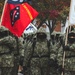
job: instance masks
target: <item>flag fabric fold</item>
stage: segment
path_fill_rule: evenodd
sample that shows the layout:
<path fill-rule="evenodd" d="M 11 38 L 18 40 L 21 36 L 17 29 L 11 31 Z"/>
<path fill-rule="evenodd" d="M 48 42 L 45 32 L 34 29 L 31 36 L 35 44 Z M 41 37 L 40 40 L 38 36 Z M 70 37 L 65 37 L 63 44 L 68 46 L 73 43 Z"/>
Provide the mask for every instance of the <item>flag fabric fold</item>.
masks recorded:
<path fill-rule="evenodd" d="M 24 2 L 26 2 L 26 0 L 8 0 L 8 3 L 13 4 L 20 4 Z"/>
<path fill-rule="evenodd" d="M 1 25 L 2 25 L 9 29 L 11 33 L 12 33 L 18 37 L 20 37 L 21 36 L 23 32 L 32 20 L 37 17 L 38 13 L 38 12 L 27 3 L 17 4 L 10 4 L 8 1 L 5 7 L 4 12 L 2 19 Z"/>
<path fill-rule="evenodd" d="M 63 23 L 61 23 L 61 27 L 62 25 L 61 29 L 61 33 L 64 34 L 66 33 L 66 30 L 69 26 L 69 21 L 70 20 L 66 19 L 66 22 L 64 26 L 63 27 Z"/>
<path fill-rule="evenodd" d="M 71 0 L 70 8 L 69 15 L 69 25 L 75 25 L 75 0 Z"/>

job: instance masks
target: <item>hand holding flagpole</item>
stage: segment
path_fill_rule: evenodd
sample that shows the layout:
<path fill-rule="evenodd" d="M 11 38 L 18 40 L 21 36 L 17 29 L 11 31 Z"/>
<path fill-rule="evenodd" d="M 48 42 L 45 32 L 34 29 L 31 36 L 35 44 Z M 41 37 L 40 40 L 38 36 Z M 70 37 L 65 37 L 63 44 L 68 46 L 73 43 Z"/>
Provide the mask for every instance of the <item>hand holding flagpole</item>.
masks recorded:
<path fill-rule="evenodd" d="M 66 34 L 65 38 L 66 36 L 65 45 L 66 47 L 68 39 L 67 36 L 68 38 L 68 30 L 70 33 L 71 29 L 69 31 L 69 26 L 72 27 L 70 26 L 75 25 L 75 0 L 71 0 L 70 8 L 69 17 L 68 26 Z M 65 58 L 65 50 L 63 54 L 63 60 L 62 67 L 64 70 Z M 64 75 L 64 71 L 62 71 L 61 75 Z"/>

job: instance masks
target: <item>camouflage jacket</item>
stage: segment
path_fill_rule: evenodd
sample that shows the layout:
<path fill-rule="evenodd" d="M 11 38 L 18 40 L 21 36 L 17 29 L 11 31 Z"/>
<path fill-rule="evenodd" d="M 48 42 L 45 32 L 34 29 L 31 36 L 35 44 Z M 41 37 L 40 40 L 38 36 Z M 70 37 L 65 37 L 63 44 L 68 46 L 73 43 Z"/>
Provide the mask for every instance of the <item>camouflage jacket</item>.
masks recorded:
<path fill-rule="evenodd" d="M 70 44 L 72 43 L 68 43 L 67 46 L 68 46 L 70 50 L 75 50 L 75 41 L 74 43 Z"/>
<path fill-rule="evenodd" d="M 11 36 L 7 36 L 0 39 L 0 65 L 3 67 L 13 67 L 14 65 L 15 55 L 17 51 L 19 51 L 20 54 L 18 56 L 24 55 L 22 53 L 22 52 L 24 49 L 23 45 L 22 44 L 24 43 L 21 42 L 22 40 L 18 38 L 18 43 L 16 39 L 14 39 L 16 38 Z M 18 50 L 16 49 L 20 49 Z M 18 47 L 19 48 L 17 48 L 17 47 Z"/>
<path fill-rule="evenodd" d="M 14 63 L 13 62 L 14 56 L 13 58 L 14 53 L 12 52 L 16 50 L 15 47 L 16 42 L 15 39 L 10 36 L 6 36 L 8 37 L 5 37 L 1 39 L 0 40 L 0 65 L 3 67 L 8 67 L 6 66 L 10 67 L 11 66 L 12 67 Z"/>

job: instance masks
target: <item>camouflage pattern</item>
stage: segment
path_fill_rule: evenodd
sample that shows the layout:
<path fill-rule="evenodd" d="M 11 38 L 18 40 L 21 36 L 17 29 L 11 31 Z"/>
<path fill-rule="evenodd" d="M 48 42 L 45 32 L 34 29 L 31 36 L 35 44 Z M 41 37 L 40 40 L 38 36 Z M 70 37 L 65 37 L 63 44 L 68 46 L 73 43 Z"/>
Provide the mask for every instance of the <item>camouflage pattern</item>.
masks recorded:
<path fill-rule="evenodd" d="M 24 68 L 24 73 L 27 75 L 31 74 L 30 73 L 30 62 L 33 52 L 32 46 L 33 42 L 33 40 L 32 35 L 25 35 L 24 46 L 24 50 L 25 48 L 24 53 L 24 60 L 23 64 Z"/>
<path fill-rule="evenodd" d="M 41 32 L 39 33 L 43 32 L 46 33 L 46 28 L 40 27 L 37 32 Z"/>
<path fill-rule="evenodd" d="M 46 34 L 45 28 L 40 27 L 40 28 L 35 35 L 31 36 L 33 35 L 28 36 L 28 39 L 25 39 L 25 50 L 24 54 L 25 52 L 24 57 L 24 66 L 27 67 L 26 73 L 28 74 L 26 75 L 49 75 L 50 70 L 49 69 L 49 64 L 50 54 L 47 44 L 47 39 L 46 38 L 42 39 L 39 39 L 42 37 L 38 38 L 37 37 L 37 33 L 41 33 L 39 34 L 44 33 Z"/>
<path fill-rule="evenodd" d="M 63 35 L 62 37 L 63 41 L 62 39 L 61 41 L 59 36 L 57 40 L 55 37 L 55 40 L 54 38 L 52 43 L 52 40 L 50 40 L 49 41 L 46 39 L 42 40 L 37 38 L 38 37 L 32 38 L 30 37 L 32 36 L 28 36 L 28 39 L 25 39 L 25 44 L 24 48 L 25 46 L 24 57 L 24 65 L 26 69 L 25 70 L 26 74 L 29 75 L 60 75 L 63 69 L 62 68 L 62 64 L 63 50 L 65 50 L 64 47 L 65 39 Z M 75 66 L 75 61 L 74 59 L 75 55 L 74 51 L 75 53 L 74 49 L 75 51 L 75 43 L 70 43 L 68 42 L 67 46 L 69 47 L 66 52 L 65 66 L 64 71 L 64 75 L 74 75 L 75 73 L 75 67 L 74 64 Z M 50 49 L 48 46 L 48 41 L 50 44 L 49 43 Z"/>
<path fill-rule="evenodd" d="M 6 30 L 8 33 L 8 34 L 6 33 L 8 35 L 2 35 L 4 36 L 0 38 L 0 68 L 1 74 L 0 75 L 17 75 L 18 66 L 19 64 L 19 60 L 20 56 L 23 56 L 24 54 L 24 50 L 23 41 L 20 36 L 20 38 L 15 38 L 15 36 L 11 34 L 10 36 L 9 33 L 9 31 L 8 30 L 4 28 L 3 27 L 3 30 L 1 26 L 0 33 L 2 32 L 3 34 Z M 19 52 L 20 53 L 17 52 L 18 50 Z M 14 70 L 14 74 L 13 72 Z"/>
<path fill-rule="evenodd" d="M 74 42 L 75 36 L 74 38 L 75 34 L 73 37 L 74 32 L 71 32 L 69 36 L 68 37 L 67 45 L 64 46 L 65 54 L 65 59 L 64 64 L 65 62 L 64 67 L 64 75 L 74 75 L 75 73 L 75 40 Z M 71 35 L 71 33 L 72 33 L 72 34 Z M 72 37 L 72 38 L 71 39 L 71 37 Z"/>
<path fill-rule="evenodd" d="M 60 47 L 57 51 L 57 57 L 58 65 L 62 65 L 62 61 L 63 53 L 63 46 L 61 44 Z"/>
<path fill-rule="evenodd" d="M 12 68 L 14 65 L 14 60 L 13 62 L 14 58 L 14 55 L 13 50 L 14 52 L 15 48 L 14 44 L 16 44 L 16 41 L 14 40 L 15 39 L 10 36 L 6 36 L 6 37 L 0 39 L 0 66 L 2 70 L 1 73 L 1 75 L 10 75 L 10 71 L 11 72 L 13 68 Z"/>
<path fill-rule="evenodd" d="M 65 70 L 68 70 L 66 71 L 68 72 L 65 71 L 65 75 L 74 75 L 75 73 L 75 58 L 74 60 L 75 56 L 75 52 L 74 54 L 75 50 L 75 43 L 70 44 L 70 43 L 67 44 L 68 48 L 68 51 L 66 51 L 66 55 L 65 64 Z"/>
<path fill-rule="evenodd" d="M 55 44 L 57 43 L 53 44 L 51 44 L 51 48 L 50 53 L 51 51 L 50 58 L 51 59 L 55 60 L 57 56 L 58 44 L 60 43 Z"/>
<path fill-rule="evenodd" d="M 31 60 L 30 65 L 31 75 L 49 75 L 49 51 L 47 45 L 47 40 L 46 39 L 42 41 L 41 40 L 37 41 L 36 44 L 34 51 L 33 56 Z"/>
<path fill-rule="evenodd" d="M 9 30 L 3 26 L 0 27 L 0 32 L 7 31 Z"/>
<path fill-rule="evenodd" d="M 51 42 L 51 49 L 50 49 L 50 59 L 51 61 L 50 61 L 50 75 L 60 75 L 61 74 L 61 68 L 62 68 L 62 55 L 63 55 L 63 48 L 60 42 L 60 37 L 58 37 L 58 40 L 56 40 L 56 38 L 53 41 L 54 41 L 54 43 Z M 56 37 L 56 36 L 55 36 Z"/>
<path fill-rule="evenodd" d="M 25 74 L 30 75 L 60 75 L 61 74 L 60 70 L 62 67 L 62 60 L 63 48 L 61 44 L 60 45 L 60 40 L 57 41 L 53 40 L 55 43 L 52 43 L 52 39 L 51 41 L 48 34 L 47 36 L 49 37 L 47 38 L 48 37 L 44 38 L 44 40 L 42 36 L 42 40 L 40 36 L 38 39 L 37 35 L 32 36 L 31 34 L 30 36 L 26 35 L 29 37 L 26 38 L 24 44 L 25 44 L 24 48 L 25 46 L 24 59 L 24 64 L 23 64 L 25 68 Z M 38 33 L 42 34 L 42 32 L 46 34 L 45 29 L 42 29 L 42 26 L 38 31 Z"/>
<path fill-rule="evenodd" d="M 14 66 L 12 61 L 13 61 L 14 56 L 13 58 L 13 52 L 15 49 L 14 43 L 15 45 L 16 43 L 16 41 L 10 36 L 6 37 L 5 37 L 1 39 L 0 40 L 0 54 L 2 54 L 0 57 L 1 62 L 0 60 L 1 65 L 0 63 L 1 67 L 8 67 L 6 66 L 10 67 L 13 67 Z M 9 53 L 10 53 L 10 54 L 9 55 Z M 11 58 L 12 58 L 12 59 L 11 60 Z M 10 62 L 9 63 L 9 61 L 10 61 Z"/>
<path fill-rule="evenodd" d="M 18 40 L 18 46 L 19 52 L 19 56 L 24 56 L 24 38 L 23 37 L 19 37 Z"/>
<path fill-rule="evenodd" d="M 50 51 L 51 55 L 50 53 L 50 59 L 57 60 L 58 60 L 59 63 L 61 58 L 62 58 L 63 50 L 62 41 L 64 40 L 60 39 L 62 37 L 59 36 L 57 40 L 55 35 L 54 37 L 56 38 L 54 39 L 53 40 L 54 43 L 53 44 L 51 40 L 51 47 Z M 59 60 L 59 58 L 60 58 L 60 59 Z M 61 59 L 61 61 L 62 61 L 62 60 Z"/>

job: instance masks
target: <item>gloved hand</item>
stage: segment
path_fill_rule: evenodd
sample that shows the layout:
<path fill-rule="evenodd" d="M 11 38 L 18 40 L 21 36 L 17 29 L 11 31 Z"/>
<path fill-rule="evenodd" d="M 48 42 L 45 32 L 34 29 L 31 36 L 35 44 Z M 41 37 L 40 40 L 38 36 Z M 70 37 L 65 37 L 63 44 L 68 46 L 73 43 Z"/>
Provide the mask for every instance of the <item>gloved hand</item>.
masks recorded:
<path fill-rule="evenodd" d="M 19 63 L 22 67 L 23 65 L 24 57 L 22 56 L 20 56 Z"/>
<path fill-rule="evenodd" d="M 69 50 L 69 46 L 67 45 L 62 48 L 65 50 Z"/>

